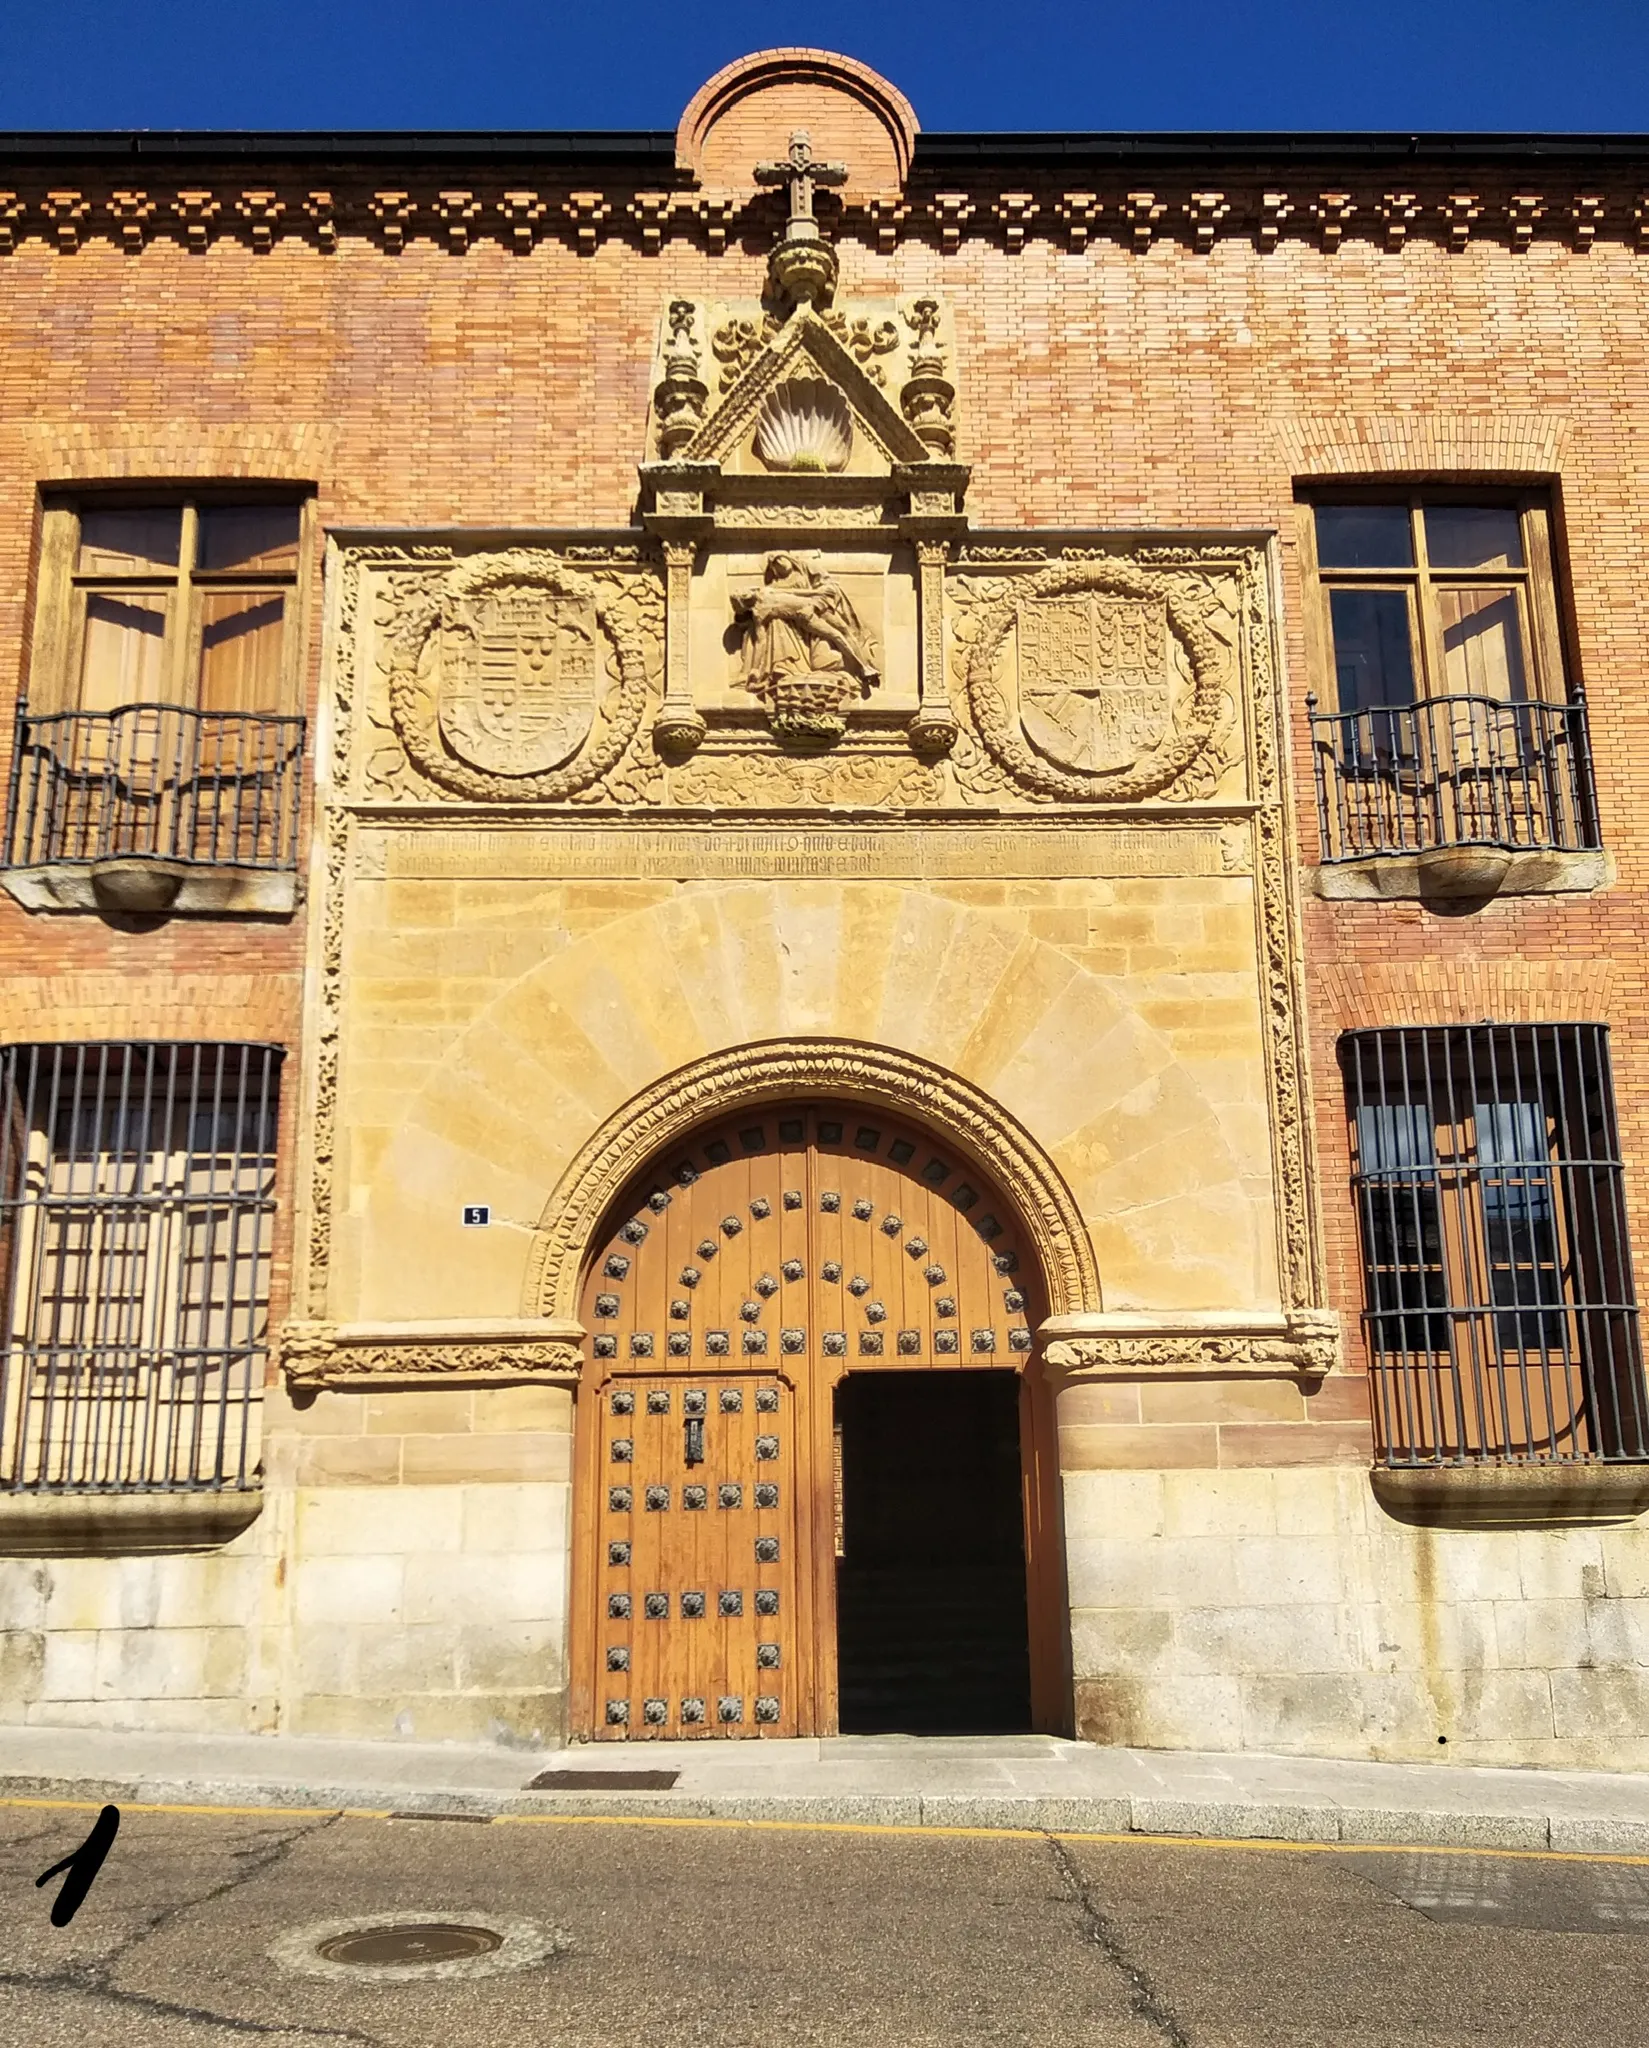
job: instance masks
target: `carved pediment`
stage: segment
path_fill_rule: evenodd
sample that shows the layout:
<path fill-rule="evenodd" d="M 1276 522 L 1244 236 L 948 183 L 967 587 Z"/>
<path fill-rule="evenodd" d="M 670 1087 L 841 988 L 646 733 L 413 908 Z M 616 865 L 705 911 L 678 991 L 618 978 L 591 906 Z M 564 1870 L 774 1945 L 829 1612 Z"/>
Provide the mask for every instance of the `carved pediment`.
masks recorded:
<path fill-rule="evenodd" d="M 924 462 L 931 452 L 893 402 L 885 389 L 886 370 L 877 355 L 892 356 L 901 344 L 894 319 L 849 309 L 823 314 L 804 306 L 770 336 L 756 328 L 742 364 L 734 355 L 735 379 L 682 453 L 686 461 L 719 464 L 725 471 L 767 473 L 784 466 L 771 458 L 771 426 L 776 417 L 799 410 L 804 392 L 814 413 L 832 410 L 846 431 L 848 445 L 840 458 L 811 466 L 859 474 L 890 474 L 895 465 Z M 747 320 L 721 343 L 731 353 L 754 326 Z M 838 394 L 834 408 L 825 394 Z"/>
<path fill-rule="evenodd" d="M 837 442 L 817 465 L 818 473 L 884 478 L 897 468 L 954 462 L 957 435 L 953 324 L 947 306 L 934 296 L 848 301 L 824 310 L 805 304 L 785 320 L 760 301 L 669 300 L 655 343 L 647 446 L 650 463 L 718 470 L 729 477 L 811 469 L 815 464 L 774 462 L 771 431 L 757 441 L 762 415 L 787 406 L 787 386 L 809 391 L 840 418 L 849 445 L 845 455 Z"/>

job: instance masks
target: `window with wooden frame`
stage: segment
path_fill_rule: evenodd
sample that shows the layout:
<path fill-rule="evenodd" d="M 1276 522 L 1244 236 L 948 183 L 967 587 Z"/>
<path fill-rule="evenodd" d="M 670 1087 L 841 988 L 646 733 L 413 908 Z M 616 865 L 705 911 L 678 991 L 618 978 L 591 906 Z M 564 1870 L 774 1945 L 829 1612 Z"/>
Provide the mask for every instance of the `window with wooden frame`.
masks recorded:
<path fill-rule="evenodd" d="M 1342 1040 L 1351 1122 L 1353 1173 L 1365 1279 L 1364 1326 L 1375 1383 L 1377 1435 L 1388 1464 L 1649 1459 L 1649 1436 L 1606 1028 L 1595 1025 L 1482 1026 L 1354 1031 Z"/>
<path fill-rule="evenodd" d="M 1423 489 L 1345 492 L 1312 499 L 1305 524 L 1309 569 L 1317 587 L 1310 615 L 1315 689 L 1309 702 L 1325 860 L 1409 853 L 1456 845 L 1490 845 L 1514 851 L 1580 851 L 1598 846 L 1583 699 L 1565 677 L 1548 503 L 1540 492 L 1487 492 L 1440 485 Z"/>
<path fill-rule="evenodd" d="M 109 712 L 138 703 L 173 705 L 208 712 L 287 713 L 298 703 L 296 604 L 310 510 L 298 497 L 198 492 L 138 497 L 119 495 L 48 501 L 44 517 L 39 604 L 29 695 L 33 712 Z"/>
<path fill-rule="evenodd" d="M 1322 605 L 1321 623 L 1326 659 L 1318 665 L 1319 698 L 1341 713 L 1407 706 L 1428 697 L 1479 696 L 1510 702 L 1567 698 L 1547 502 L 1543 494 L 1474 492 L 1441 485 L 1425 489 L 1316 498 L 1308 526 Z"/>
<path fill-rule="evenodd" d="M 294 899 L 305 729 L 302 715 L 300 597 L 314 508 L 297 494 L 239 490 L 54 497 L 45 509 L 34 649 L 27 697 L 18 704 L 2 884 L 31 908 L 286 910 Z"/>

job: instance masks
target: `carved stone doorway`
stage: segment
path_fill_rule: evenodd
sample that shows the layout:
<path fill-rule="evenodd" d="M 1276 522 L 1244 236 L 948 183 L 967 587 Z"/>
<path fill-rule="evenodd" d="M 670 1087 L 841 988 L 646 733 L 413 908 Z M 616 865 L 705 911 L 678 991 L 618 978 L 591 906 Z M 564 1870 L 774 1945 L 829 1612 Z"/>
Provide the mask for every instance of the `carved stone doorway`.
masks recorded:
<path fill-rule="evenodd" d="M 589 1358 L 580 1397 L 572 1636 L 572 1733 L 602 1739 L 828 1734 L 838 1731 L 837 1560 L 844 1523 L 834 1395 L 845 1375 L 933 1376 L 936 1408 L 960 1375 L 1007 1385 L 1017 1411 L 1028 1726 L 1060 1733 L 1069 1722 L 1068 1643 L 1053 1415 L 1033 1336 L 1044 1314 L 1042 1282 L 1014 1211 L 987 1179 L 936 1135 L 876 1108 L 813 1099 L 762 1103 L 694 1133 L 631 1183 L 599 1232 L 580 1297 Z M 927 1454 L 943 1458 L 944 1428 L 935 1429 Z"/>

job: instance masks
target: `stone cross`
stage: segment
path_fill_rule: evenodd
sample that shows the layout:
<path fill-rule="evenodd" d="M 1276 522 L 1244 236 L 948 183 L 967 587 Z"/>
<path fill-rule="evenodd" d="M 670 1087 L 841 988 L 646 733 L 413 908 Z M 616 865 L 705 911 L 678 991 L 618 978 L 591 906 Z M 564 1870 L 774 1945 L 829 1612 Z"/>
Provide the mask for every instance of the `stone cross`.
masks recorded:
<path fill-rule="evenodd" d="M 848 173 L 846 164 L 819 162 L 813 158 L 809 135 L 804 129 L 792 133 L 786 160 L 756 164 L 753 174 L 756 182 L 763 186 L 788 184 L 790 189 L 790 217 L 786 235 L 794 239 L 813 239 L 819 231 L 813 212 L 814 186 L 840 186 L 846 182 Z"/>

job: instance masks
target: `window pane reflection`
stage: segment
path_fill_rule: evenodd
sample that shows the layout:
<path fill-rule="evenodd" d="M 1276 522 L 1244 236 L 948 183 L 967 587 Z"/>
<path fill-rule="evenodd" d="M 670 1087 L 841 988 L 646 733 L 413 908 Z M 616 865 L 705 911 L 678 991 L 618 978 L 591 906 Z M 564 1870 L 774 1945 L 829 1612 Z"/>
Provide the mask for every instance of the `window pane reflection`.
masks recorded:
<path fill-rule="evenodd" d="M 1415 698 L 1410 599 L 1405 591 L 1340 589 L 1331 592 L 1331 612 L 1339 710 L 1343 712 L 1382 706 L 1409 706 Z"/>
<path fill-rule="evenodd" d="M 1515 509 L 1500 507 L 1427 507 L 1424 513 L 1427 551 L 1431 564 L 1436 568 L 1455 569 L 1521 568 L 1523 564 L 1519 516 Z"/>
<path fill-rule="evenodd" d="M 279 592 L 201 593 L 201 665 L 198 703 L 206 711 L 273 711 L 279 708 L 284 594 Z"/>
<path fill-rule="evenodd" d="M 1471 694 L 1521 700 L 1527 695 L 1518 596 L 1511 589 L 1443 589 L 1438 592 L 1445 665 L 1446 694 Z"/>
<path fill-rule="evenodd" d="M 80 693 L 81 709 L 107 712 L 122 705 L 160 700 L 164 691 L 164 651 L 169 602 L 166 596 L 93 594 L 87 596 Z"/>
<path fill-rule="evenodd" d="M 299 532 L 299 512 L 296 506 L 217 507 L 204 507 L 201 513 L 197 568 L 204 572 L 231 570 L 290 572 L 296 570 Z"/>
<path fill-rule="evenodd" d="M 178 567 L 181 526 L 181 507 L 88 511 L 81 513 L 78 573 L 92 575 L 153 574 Z"/>
<path fill-rule="evenodd" d="M 1412 566 L 1414 559 L 1410 514 L 1406 506 L 1324 506 L 1316 508 L 1315 519 L 1319 564 L 1324 568 L 1399 568 Z"/>

